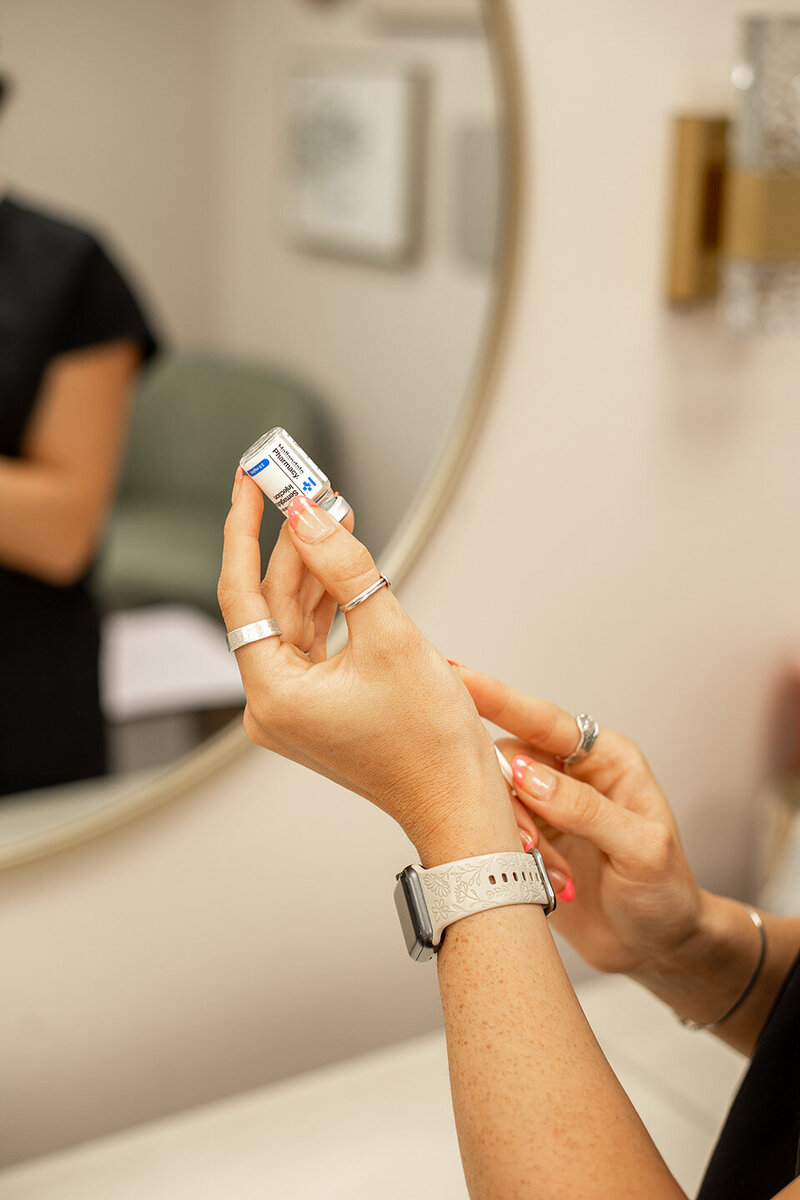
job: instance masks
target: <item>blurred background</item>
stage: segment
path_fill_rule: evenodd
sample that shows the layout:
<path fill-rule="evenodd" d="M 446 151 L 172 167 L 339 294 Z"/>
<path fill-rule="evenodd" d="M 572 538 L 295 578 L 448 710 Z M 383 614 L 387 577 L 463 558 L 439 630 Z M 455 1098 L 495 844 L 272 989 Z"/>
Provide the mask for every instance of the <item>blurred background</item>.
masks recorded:
<path fill-rule="evenodd" d="M 239 454 L 271 426 L 284 425 L 354 505 L 360 535 L 378 556 L 402 524 L 452 428 L 480 357 L 495 286 L 502 180 L 502 114 L 479 6 L 473 3 L 444 37 L 399 28 L 380 5 L 262 2 L 81 0 L 9 2 L 2 17 L 2 61 L 12 87 L 0 130 L 3 178 L 8 192 L 100 233 L 150 312 L 163 347 L 138 388 L 120 492 L 92 584 L 105 617 L 102 674 L 112 770 L 128 774 L 165 765 L 226 724 L 242 704 L 237 671 L 222 646 L 216 597 L 222 527 Z M 280 523 L 270 505 L 262 538 L 265 562 Z M 51 799 L 28 795 L 26 810 Z"/>
<path fill-rule="evenodd" d="M 799 117 L 798 3 L 782 0 L 765 15 L 785 21 L 755 35 L 738 0 L 576 0 L 569 7 L 524 0 L 477 6 L 460 0 L 276 0 L 182 3 L 5 2 L 2 18 L 2 60 L 19 85 L 0 128 L 4 179 L 107 230 L 161 323 L 168 356 L 142 384 L 141 415 L 166 413 L 171 371 L 189 362 L 188 406 L 225 370 L 247 391 L 268 387 L 307 411 L 335 485 L 355 504 L 361 534 L 379 556 L 413 501 L 436 477 L 436 456 L 459 420 L 514 266 L 516 285 L 470 458 L 399 591 L 414 620 L 444 653 L 629 733 L 642 745 L 675 810 L 689 857 L 704 887 L 787 912 L 798 911 L 798 516 L 800 501 L 796 259 L 792 219 L 777 246 L 745 234 L 715 257 L 720 182 L 736 171 L 797 178 L 791 151 Z M 440 1030 L 437 984 L 405 957 L 391 897 L 394 876 L 415 854 L 400 832 L 358 798 L 284 760 L 236 741 L 186 786 L 157 771 L 202 737 L 182 695 L 165 704 L 138 676 L 148 709 L 115 709 L 125 761 L 157 786 L 147 814 L 89 841 L 78 818 L 89 792 L 79 788 L 72 826 L 59 796 L 8 805 L 5 838 L 16 864 L 3 875 L 0 950 L 8 968 L 0 1030 L 5 1051 L 0 1152 L 9 1165 L 284 1080 Z M 667 1081 L 652 1104 L 662 1116 L 676 1098 L 670 1063 L 692 1081 L 663 1142 L 682 1181 L 697 1180 L 740 1066 L 708 1063 L 698 1041 L 676 1041 L 658 1019 L 612 991 L 592 1011 L 612 1025 L 631 1088 L 660 1072 Z M 161 606 L 217 620 L 198 600 L 111 600 L 114 562 L 122 573 L 126 477 L 99 581 L 111 619 Z M 383 1076 L 384 1121 L 406 1131 L 415 1077 L 396 1089 Z M 62 836 L 48 858 L 27 849 L 35 806 Z M 360 905 L 353 914 L 340 869 L 356 862 Z M 182 414 L 171 447 L 185 434 L 202 459 L 203 437 Z M 205 702 L 209 725 L 228 717 L 236 697 Z M 176 626 L 161 623 L 155 659 L 179 644 Z M 702 121 L 689 149 L 675 137 L 680 117 Z M 598 984 L 564 947 L 566 965 L 579 987 Z M 220 631 L 184 643 L 192 664 Z M 676 296 L 675 254 L 691 295 Z M 340 1128 L 323 1106 L 314 1129 Z M 298 863 L 314 881 L 297 896 Z M 441 1057 L 425 1080 L 445 1082 Z M 779 144 L 789 157 L 752 156 Z M 684 1175 L 680 1150 L 695 1137 Z M 380 154 L 365 150 L 380 128 Z"/>

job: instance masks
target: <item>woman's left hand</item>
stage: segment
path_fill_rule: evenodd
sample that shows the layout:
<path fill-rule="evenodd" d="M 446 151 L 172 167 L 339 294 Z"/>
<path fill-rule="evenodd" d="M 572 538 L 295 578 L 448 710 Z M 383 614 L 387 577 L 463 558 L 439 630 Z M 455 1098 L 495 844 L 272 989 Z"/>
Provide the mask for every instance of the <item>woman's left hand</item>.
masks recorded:
<path fill-rule="evenodd" d="M 218 596 L 228 630 L 274 615 L 284 635 L 249 644 L 236 651 L 247 700 L 243 724 L 251 740 L 304 764 L 363 795 L 394 817 L 416 845 L 424 863 L 498 850 L 520 849 L 520 837 L 489 735 L 457 673 L 419 631 L 386 586 L 346 615 L 350 639 L 344 649 L 328 660 L 325 656 L 325 639 L 337 604 L 345 604 L 378 579 L 378 571 L 366 548 L 324 510 L 300 497 L 294 500 L 262 584 L 258 536 L 263 506 L 261 489 L 246 475 L 238 478 L 227 523 Z"/>

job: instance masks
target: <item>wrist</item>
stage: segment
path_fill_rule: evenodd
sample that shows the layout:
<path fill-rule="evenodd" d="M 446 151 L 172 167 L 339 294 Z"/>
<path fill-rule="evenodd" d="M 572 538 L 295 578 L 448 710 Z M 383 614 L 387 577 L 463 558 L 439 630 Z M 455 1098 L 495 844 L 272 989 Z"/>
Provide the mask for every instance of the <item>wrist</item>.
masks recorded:
<path fill-rule="evenodd" d="M 644 971 L 633 973 L 635 978 L 671 1006 L 679 1016 L 704 1024 L 717 1021 L 741 993 L 751 976 L 759 950 L 759 939 L 753 928 L 747 905 L 700 890 L 695 925 L 677 946 L 650 963 Z"/>
<path fill-rule="evenodd" d="M 500 776 L 496 779 L 488 779 L 481 785 L 474 782 L 454 784 L 445 800 L 432 803 L 429 796 L 424 807 L 420 807 L 414 829 L 406 828 L 407 834 L 415 844 L 421 865 L 426 868 L 488 853 L 523 850 L 519 833 L 506 785 Z"/>

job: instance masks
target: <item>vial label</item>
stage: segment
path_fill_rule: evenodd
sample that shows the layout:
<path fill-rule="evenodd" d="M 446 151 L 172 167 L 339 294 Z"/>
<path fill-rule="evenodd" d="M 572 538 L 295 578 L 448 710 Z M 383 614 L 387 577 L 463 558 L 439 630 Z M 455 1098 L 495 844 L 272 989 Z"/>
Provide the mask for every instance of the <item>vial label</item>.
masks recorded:
<path fill-rule="evenodd" d="M 285 514 L 289 504 L 296 494 L 302 494 L 315 501 L 329 489 L 329 482 L 310 459 L 298 452 L 298 448 L 285 437 L 277 436 L 268 443 L 259 447 L 257 461 L 253 463 L 243 463 L 245 469 L 271 501 Z"/>

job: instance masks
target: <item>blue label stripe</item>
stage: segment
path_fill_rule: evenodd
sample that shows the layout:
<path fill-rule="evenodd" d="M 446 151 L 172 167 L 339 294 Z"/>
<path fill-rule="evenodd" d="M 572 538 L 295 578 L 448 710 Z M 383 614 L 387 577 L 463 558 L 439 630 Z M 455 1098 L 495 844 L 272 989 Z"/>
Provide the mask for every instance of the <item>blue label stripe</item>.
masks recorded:
<path fill-rule="evenodd" d="M 247 472 L 251 477 L 256 475 L 269 465 L 270 459 L 266 458 L 257 464 Z"/>

